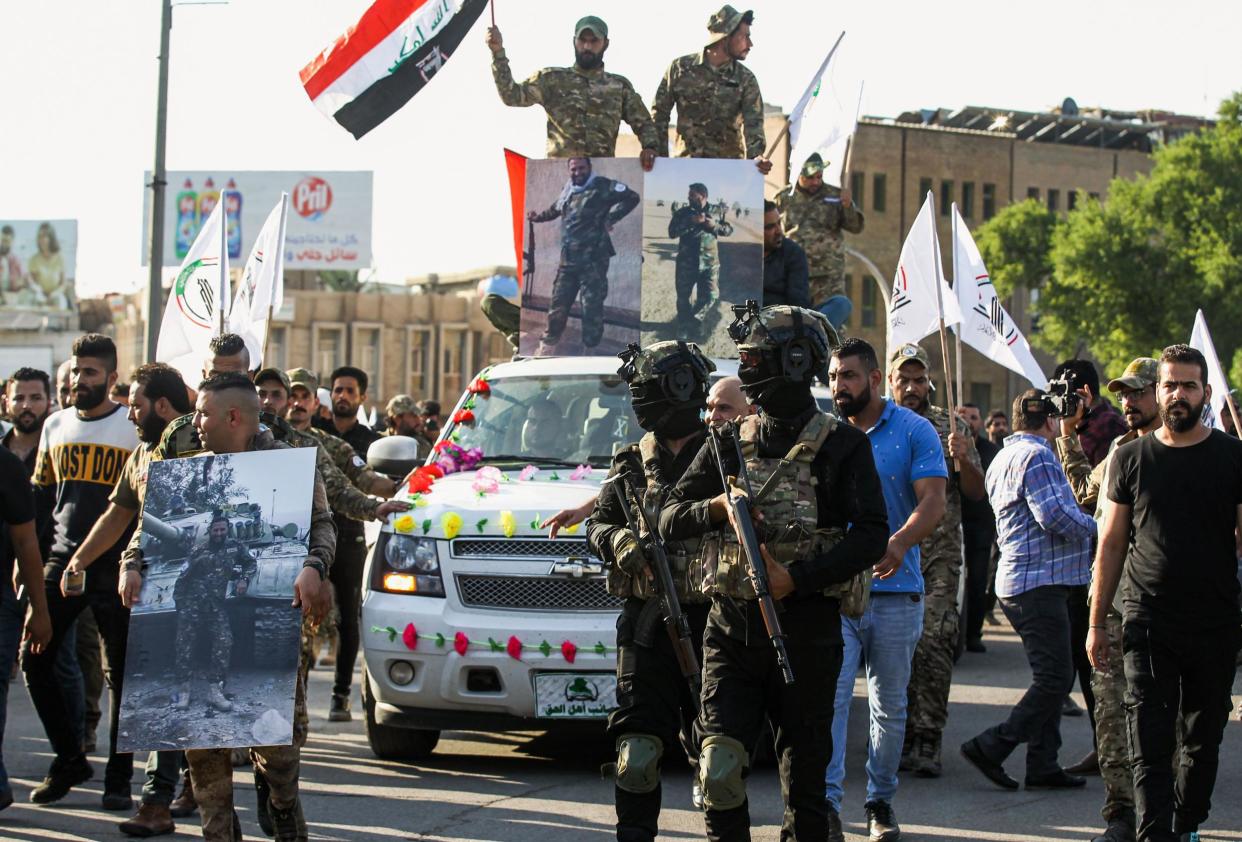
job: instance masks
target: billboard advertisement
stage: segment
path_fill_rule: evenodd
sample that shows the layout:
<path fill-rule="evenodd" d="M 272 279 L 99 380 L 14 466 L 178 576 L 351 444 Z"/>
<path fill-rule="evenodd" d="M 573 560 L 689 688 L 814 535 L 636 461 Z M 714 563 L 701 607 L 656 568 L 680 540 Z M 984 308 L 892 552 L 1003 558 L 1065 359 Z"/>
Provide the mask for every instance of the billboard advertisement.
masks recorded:
<path fill-rule="evenodd" d="M 238 265 L 245 261 L 267 216 L 284 191 L 290 195 L 284 265 L 287 270 L 320 269 L 363 269 L 371 266 L 372 173 L 368 171 L 169 171 L 167 177 L 163 256 L 164 266 L 179 266 L 202 226 L 218 202 L 224 202 L 229 258 Z M 150 231 L 150 191 L 146 189 L 144 201 L 144 232 Z M 145 232 L 142 257 L 144 266 L 148 260 Z M 151 182 L 148 171 L 143 184 Z"/>
<path fill-rule="evenodd" d="M 74 288 L 77 230 L 77 220 L 0 220 L 0 308 L 76 313 L 76 296 Z"/>

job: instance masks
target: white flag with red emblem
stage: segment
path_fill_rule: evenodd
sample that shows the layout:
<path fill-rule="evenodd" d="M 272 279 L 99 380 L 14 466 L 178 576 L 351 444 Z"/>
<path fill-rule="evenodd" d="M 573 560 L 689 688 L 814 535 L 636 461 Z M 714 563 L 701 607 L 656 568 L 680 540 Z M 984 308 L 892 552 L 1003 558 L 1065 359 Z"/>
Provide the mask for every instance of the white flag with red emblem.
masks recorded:
<path fill-rule="evenodd" d="M 893 349 L 907 343 L 916 343 L 940 329 L 942 314 L 945 327 L 961 323 L 961 313 L 956 300 L 944 281 L 936 230 L 934 200 L 930 190 L 903 243 L 888 311 L 888 348 Z"/>
<path fill-rule="evenodd" d="M 224 319 L 229 307 L 229 297 L 227 232 L 223 217 L 226 202 L 223 195 L 201 227 L 174 278 L 164 312 L 156 348 L 156 360 L 170 365 L 178 370 L 187 384 L 193 386 L 199 382 L 208 356 L 210 339 L 223 332 Z"/>
<path fill-rule="evenodd" d="M 1047 378 L 1034 358 L 1028 342 L 1002 305 L 969 229 L 954 204 L 953 208 L 954 288 L 961 315 L 961 322 L 955 329 L 961 340 L 995 362 L 1026 378 L 1034 387 L 1042 389 L 1047 386 Z"/>

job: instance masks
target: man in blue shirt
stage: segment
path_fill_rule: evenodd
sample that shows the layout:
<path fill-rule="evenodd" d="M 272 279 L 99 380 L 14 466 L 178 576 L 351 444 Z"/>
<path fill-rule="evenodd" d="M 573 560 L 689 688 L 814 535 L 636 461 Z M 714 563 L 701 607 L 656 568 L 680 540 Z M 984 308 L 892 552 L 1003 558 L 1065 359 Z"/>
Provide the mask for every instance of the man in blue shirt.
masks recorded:
<path fill-rule="evenodd" d="M 934 529 L 945 512 L 947 475 L 945 455 L 935 428 L 926 419 L 882 396 L 883 377 L 874 348 L 861 339 L 851 338 L 833 352 L 829 368 L 829 383 L 839 413 L 868 435 L 884 495 L 891 535 L 884 555 L 875 566 L 870 602 L 861 618 L 841 617 L 844 646 L 843 664 L 837 686 L 832 731 L 833 755 L 826 774 L 826 798 L 831 811 L 830 842 L 843 839 L 839 816 L 843 791 L 846 730 L 855 679 L 860 664 L 866 665 L 870 715 L 866 809 L 871 840 L 893 842 L 901 836 L 891 805 L 897 786 L 897 775 L 904 737 L 911 658 L 921 635 L 924 610 L 919 545 Z"/>
<path fill-rule="evenodd" d="M 1061 706 L 1075 679 L 1071 646 L 1070 601 L 1073 588 L 1090 582 L 1091 548 L 1096 532 L 1095 520 L 1080 509 L 1051 445 L 1058 435 L 1059 421 L 1044 409 L 1042 391 L 1031 388 L 1015 399 L 1012 417 L 1014 430 L 986 473 L 985 482 L 996 521 L 1000 556 L 995 587 L 1002 609 L 1021 639 L 1033 673 L 1033 683 L 1005 720 L 962 745 L 962 754 L 996 785 L 1017 790 L 1018 782 L 1003 769 L 1003 762 L 1020 743 L 1026 743 L 1026 788 L 1069 788 L 1083 786 L 1085 779 L 1065 772 L 1059 764 Z"/>

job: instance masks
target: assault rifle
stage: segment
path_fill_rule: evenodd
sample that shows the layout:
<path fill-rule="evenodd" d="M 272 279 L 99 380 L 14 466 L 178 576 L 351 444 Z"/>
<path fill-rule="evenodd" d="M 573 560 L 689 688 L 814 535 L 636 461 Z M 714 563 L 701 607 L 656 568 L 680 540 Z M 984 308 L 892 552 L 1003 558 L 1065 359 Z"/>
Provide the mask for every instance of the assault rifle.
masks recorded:
<path fill-rule="evenodd" d="M 619 504 L 625 516 L 629 530 L 637 544 L 647 552 L 661 605 L 664 623 L 670 637 L 681 670 L 690 687 L 694 705 L 697 711 L 701 689 L 701 669 L 694 647 L 688 619 L 681 608 L 665 548 L 640 499 L 636 507 L 649 536 L 645 542 L 641 536 L 636 519 L 626 497 L 631 490 L 625 474 L 618 474 L 611 482 Z"/>
<path fill-rule="evenodd" d="M 523 292 L 527 294 L 533 289 L 535 273 L 535 222 L 528 219 L 522 255 L 523 269 Z"/>
<path fill-rule="evenodd" d="M 738 460 L 738 478 L 748 496 L 734 495 L 723 464 L 720 438 L 721 433 L 713 427 L 709 427 L 709 438 L 722 483 L 747 566 L 747 574 L 755 590 L 763 622 L 776 653 L 777 662 L 786 684 L 794 684 L 794 678 L 786 647 L 786 636 L 780 624 L 777 605 L 771 596 L 766 566 L 761 554 L 750 507 L 754 494 L 746 469 L 746 464 L 740 445 L 738 428 L 735 421 L 731 426 L 734 447 Z"/>

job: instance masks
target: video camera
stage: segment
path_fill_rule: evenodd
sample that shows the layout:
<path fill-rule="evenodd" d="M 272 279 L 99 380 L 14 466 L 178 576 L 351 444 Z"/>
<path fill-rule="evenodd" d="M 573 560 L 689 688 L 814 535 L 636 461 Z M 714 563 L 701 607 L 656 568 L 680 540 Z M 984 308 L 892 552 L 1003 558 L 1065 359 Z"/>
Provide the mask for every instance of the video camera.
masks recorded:
<path fill-rule="evenodd" d="M 1041 413 L 1058 418 L 1075 416 L 1082 401 L 1082 397 L 1077 391 L 1077 377 L 1071 372 L 1066 372 L 1062 378 L 1049 381 L 1044 396 L 1026 399 L 1024 405 L 1024 413 Z"/>

